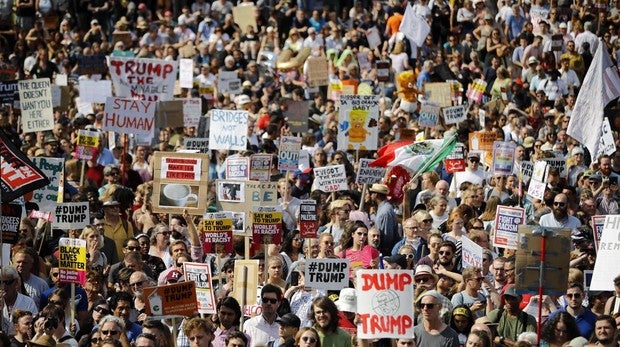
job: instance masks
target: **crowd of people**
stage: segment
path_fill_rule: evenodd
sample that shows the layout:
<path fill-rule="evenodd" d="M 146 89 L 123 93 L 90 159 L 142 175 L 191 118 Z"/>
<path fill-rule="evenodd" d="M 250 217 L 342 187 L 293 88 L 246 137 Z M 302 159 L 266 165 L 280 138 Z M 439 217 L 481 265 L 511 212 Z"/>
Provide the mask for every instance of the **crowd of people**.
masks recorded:
<path fill-rule="evenodd" d="M 71 102 L 54 110 L 54 129 L 47 132 L 23 133 L 19 109 L 5 103 L 0 111 L 0 130 L 29 157 L 65 158 L 63 201 L 89 201 L 90 225 L 82 229 L 50 230 L 45 220 L 23 217 L 9 259 L 0 271 L 1 345 L 8 346 L 187 347 L 301 346 L 305 347 L 378 346 L 618 346 L 620 319 L 620 276 L 614 279 L 615 292 L 591 291 L 584 287 L 584 271 L 593 270 L 596 259 L 591 216 L 619 214 L 620 151 L 596 157 L 566 133 L 575 102 L 597 48 L 606 49 L 615 65 L 620 61 L 620 1 L 475 0 L 359 1 L 308 0 L 286 1 L 172 0 L 108 1 L 21 0 L 0 2 L 1 79 L 5 80 L 67 77 Z M 201 97 L 203 114 L 214 108 L 248 111 L 247 151 L 210 150 L 208 212 L 219 211 L 215 180 L 226 178 L 226 159 L 258 153 L 273 154 L 270 181 L 277 182 L 278 202 L 283 211 L 283 243 L 255 246 L 246 254 L 244 236 L 233 236 L 233 253 L 206 254 L 200 238 L 201 215 L 153 213 L 153 153 L 183 150 L 183 139 L 202 136 L 194 126 L 158 129 L 151 142 L 103 133 L 104 104 L 92 104 L 93 113 L 78 112 L 79 80 L 100 77 L 79 75 L 79 56 L 104 55 L 168 60 L 193 59 L 194 88 L 175 88 L 175 97 Z M 378 147 L 392 143 L 408 129 L 424 140 L 456 137 L 467 148 L 468 133 L 479 130 L 493 132 L 497 140 L 516 144 L 513 175 L 492 174 L 480 152 L 465 149 L 465 171 L 450 174 L 443 164 L 404 185 L 404 204 L 385 183 L 372 184 L 367 191 L 355 181 L 359 158 L 376 158 L 376 151 L 347 151 L 338 146 L 338 90 L 361 91 L 379 94 Z M 495 214 L 499 205 L 525 207 L 527 224 L 571 229 L 570 268 L 564 295 L 539 297 L 517 291 L 516 252 L 493 244 Z M 359 339 L 355 274 L 358 269 L 400 269 L 414 272 L 415 335 L 404 338 Z M 146 315 L 144 288 L 182 282 L 184 262 L 211 263 L 217 314 L 174 321 Z M 487 82 L 482 101 L 467 107 L 467 121 L 424 128 L 418 123 L 425 84 L 458 80 L 462 99 L 475 79 Z M 315 290 L 304 286 L 305 258 L 349 258 L 351 286 L 338 291 Z M 72 293 L 69 284 L 59 282 L 58 241 L 62 236 L 87 240 L 87 282 Z M 259 259 L 259 305 L 244 309 L 234 295 L 235 263 L 239 259 Z M 522 164 L 549 158 L 566 159 L 566 172 L 550 169 L 543 200 L 530 197 L 521 170 Z M 297 171 L 282 172 L 277 169 L 279 137 L 301 135 L 303 150 L 309 153 L 310 167 L 301 165 Z M 313 168 L 344 164 L 349 189 L 330 194 L 315 189 Z M 100 146 L 83 171 L 75 153 L 78 130 L 100 131 Z M 317 201 L 318 238 L 302 238 L 299 229 L 299 208 L 303 198 Z M 308 132 L 293 135 L 285 117 L 288 101 L 308 101 Z M 418 21 L 425 20 L 431 29 L 421 45 L 399 31 L 408 5 Z M 329 61 L 328 87 L 309 84 L 306 61 L 311 56 Z M 462 266 L 462 240 L 465 236 L 483 248 L 483 267 Z M 218 92 L 218 72 L 236 72 L 243 86 L 239 95 Z M 414 71 L 407 87 L 417 89 L 418 105 L 405 98 L 398 76 Z M 235 6 L 255 6 L 253 21 L 233 17 Z M 23 205 L 27 216 L 39 207 L 21 197 L 12 203 Z M 377 72 L 380 60 L 389 62 L 388 82 Z M 256 23 L 242 29 L 238 23 Z M 610 107 L 617 112 L 617 99 Z"/>

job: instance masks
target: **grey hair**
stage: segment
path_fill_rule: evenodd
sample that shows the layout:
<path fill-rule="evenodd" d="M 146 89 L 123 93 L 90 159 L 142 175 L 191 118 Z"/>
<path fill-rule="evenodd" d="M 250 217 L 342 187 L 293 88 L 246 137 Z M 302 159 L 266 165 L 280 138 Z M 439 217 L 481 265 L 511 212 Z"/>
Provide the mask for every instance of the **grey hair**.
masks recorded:
<path fill-rule="evenodd" d="M 109 315 L 102 317 L 98 324 L 99 328 L 100 331 L 105 324 L 105 323 L 110 322 L 116 323 L 124 332 L 125 328 L 125 323 L 122 318 L 112 315 Z"/>
<path fill-rule="evenodd" d="M 11 279 L 17 279 L 20 277 L 15 267 L 11 266 L 5 266 L 0 270 L 1 272 L 1 276 L 3 277 L 9 275 L 13 278 Z"/>
<path fill-rule="evenodd" d="M 119 169 L 119 167 L 117 165 L 113 164 L 110 164 L 106 165 L 103 171 L 103 175 L 105 176 L 109 175 L 112 170 L 115 169 Z"/>

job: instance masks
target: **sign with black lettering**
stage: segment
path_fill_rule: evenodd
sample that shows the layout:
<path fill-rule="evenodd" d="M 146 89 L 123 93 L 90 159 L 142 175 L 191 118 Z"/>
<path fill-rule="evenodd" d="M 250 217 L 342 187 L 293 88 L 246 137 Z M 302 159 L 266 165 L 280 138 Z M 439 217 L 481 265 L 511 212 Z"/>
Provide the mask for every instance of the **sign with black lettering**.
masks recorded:
<path fill-rule="evenodd" d="M 306 259 L 305 278 L 304 276 L 305 286 L 314 289 L 335 290 L 340 290 L 349 286 L 350 259 Z"/>
<path fill-rule="evenodd" d="M 253 234 L 252 242 L 256 244 L 280 244 L 282 237 L 282 210 L 280 206 L 254 206 L 252 213 L 252 236 Z"/>
<path fill-rule="evenodd" d="M 204 215 L 201 225 L 202 226 L 200 236 L 204 251 L 206 254 L 211 253 L 230 253 L 233 251 L 232 242 L 233 227 L 232 216 L 232 212 L 219 212 L 217 213 L 208 213 Z"/>
<path fill-rule="evenodd" d="M 315 180 L 316 189 L 320 190 L 324 192 L 333 192 L 343 190 L 347 190 L 347 179 L 344 165 L 335 165 L 327 166 L 319 168 L 314 168 Z"/>
<path fill-rule="evenodd" d="M 89 215 L 89 202 L 78 202 L 76 203 L 66 203 L 58 204 L 55 209 L 55 214 L 53 223 L 53 227 L 59 229 L 81 229 L 90 224 Z"/>
<path fill-rule="evenodd" d="M 195 138 L 185 137 L 184 140 L 184 148 L 188 150 L 197 150 L 199 154 L 200 153 L 208 153 L 209 151 L 209 139 L 207 138 Z"/>
<path fill-rule="evenodd" d="M 196 294 L 198 306 L 198 312 L 202 314 L 216 314 L 216 306 L 212 284 L 211 278 L 212 276 L 209 263 L 195 263 L 185 262 L 183 265 L 185 282 L 193 281 L 196 286 Z"/>
<path fill-rule="evenodd" d="M 54 127 L 54 120 L 52 100 L 51 86 L 49 78 L 18 81 L 19 96 L 22 119 L 22 128 L 24 133 L 29 132 L 52 130 Z"/>
<path fill-rule="evenodd" d="M 386 168 L 374 167 L 370 167 L 369 163 L 373 161 L 373 159 L 360 158 L 360 160 L 356 180 L 356 184 L 367 184 L 380 183 L 386 172 Z"/>
<path fill-rule="evenodd" d="M 69 238 L 61 238 L 59 241 L 59 281 L 62 283 L 74 283 L 84 285 L 86 281 L 86 252 L 86 240 Z"/>

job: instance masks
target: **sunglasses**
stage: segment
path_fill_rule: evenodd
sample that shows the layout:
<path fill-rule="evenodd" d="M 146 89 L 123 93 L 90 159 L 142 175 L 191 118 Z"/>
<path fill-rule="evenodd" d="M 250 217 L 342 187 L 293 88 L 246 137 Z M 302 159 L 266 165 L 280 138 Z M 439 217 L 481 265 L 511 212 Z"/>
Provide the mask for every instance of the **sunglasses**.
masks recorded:
<path fill-rule="evenodd" d="M 361 236 L 367 236 L 368 234 L 369 233 L 357 232 L 356 231 L 356 235 Z"/>
<path fill-rule="evenodd" d="M 4 280 L 1 282 L 5 285 L 11 285 L 15 283 L 16 279 L 11 279 L 9 280 Z"/>
<path fill-rule="evenodd" d="M 278 301 L 278 299 L 272 298 L 262 298 L 262 302 L 265 303 L 276 304 Z"/>
<path fill-rule="evenodd" d="M 562 207 L 566 206 L 566 203 L 562 202 L 554 202 L 553 205 L 556 206 Z"/>
<path fill-rule="evenodd" d="M 52 277 L 58 277 L 59 273 L 60 272 L 54 272 L 50 275 L 52 275 Z"/>
<path fill-rule="evenodd" d="M 581 294 L 579 293 L 568 293 L 570 294 L 566 294 L 566 297 L 570 298 L 574 298 L 577 299 L 581 298 Z"/>
<path fill-rule="evenodd" d="M 446 256 L 452 255 L 452 253 L 447 251 L 440 251 L 439 254 L 442 255 L 448 255 Z"/>
<path fill-rule="evenodd" d="M 414 255 L 412 254 L 401 254 L 404 256 L 408 259 L 413 259 L 414 257 Z"/>
<path fill-rule="evenodd" d="M 301 339 L 303 342 L 310 343 L 316 343 L 317 341 L 317 339 L 313 337 L 308 336 L 305 336 L 301 337 Z"/>
<path fill-rule="evenodd" d="M 140 250 L 140 249 L 139 245 L 138 247 L 128 247 L 126 248 L 130 251 L 135 251 Z"/>
<path fill-rule="evenodd" d="M 107 309 L 103 307 L 98 306 L 93 309 L 93 310 L 99 313 L 106 315 L 111 313 L 110 310 Z"/>
<path fill-rule="evenodd" d="M 143 286 L 145 281 L 141 281 L 139 282 L 132 283 L 128 286 L 133 287 L 141 287 Z"/>
<path fill-rule="evenodd" d="M 433 221 L 433 219 L 431 218 L 427 219 L 422 220 L 422 222 L 427 223 L 432 223 Z"/>
<path fill-rule="evenodd" d="M 428 309 L 432 309 L 437 305 L 434 303 L 420 303 L 416 306 L 421 309 L 428 308 Z"/>
<path fill-rule="evenodd" d="M 418 283 L 425 283 L 429 281 L 430 279 L 431 278 L 424 276 L 426 277 L 421 277 L 415 278 L 415 282 Z"/>
<path fill-rule="evenodd" d="M 171 234 L 168 230 L 167 232 L 161 232 L 158 234 L 164 234 L 162 235 L 169 236 Z"/>
<path fill-rule="evenodd" d="M 102 341 L 103 340 L 97 337 L 94 337 L 90 339 L 90 342 L 93 344 L 97 344 L 100 342 L 98 341 Z"/>
<path fill-rule="evenodd" d="M 118 334 L 121 331 L 115 330 L 102 330 L 101 332 L 102 334 L 107 336 L 109 335 L 113 336 Z"/>

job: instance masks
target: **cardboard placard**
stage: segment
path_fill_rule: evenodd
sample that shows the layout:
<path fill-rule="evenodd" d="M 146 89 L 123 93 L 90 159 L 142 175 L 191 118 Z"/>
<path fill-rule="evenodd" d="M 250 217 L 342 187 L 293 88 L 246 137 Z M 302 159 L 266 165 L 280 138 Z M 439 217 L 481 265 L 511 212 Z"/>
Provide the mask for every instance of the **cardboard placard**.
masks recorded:
<path fill-rule="evenodd" d="M 256 6 L 237 6 L 232 8 L 234 22 L 239 25 L 239 27 L 242 31 L 243 35 L 247 33 L 248 26 L 252 26 L 256 34 L 258 30 L 256 19 Z"/>
<path fill-rule="evenodd" d="M 173 60 L 167 61 L 158 59 L 130 58 L 114 57 L 108 56 L 108 67 L 117 97 L 153 101 L 165 101 L 173 99 L 174 86 L 176 79 L 178 68 L 178 62 Z"/>
<path fill-rule="evenodd" d="M 432 104 L 422 104 L 418 121 L 419 126 L 424 127 L 433 127 L 437 125 L 439 121 L 440 107 Z"/>
<path fill-rule="evenodd" d="M 82 229 L 90 224 L 89 202 L 72 202 L 70 203 L 61 203 L 56 206 L 54 220 L 52 224 L 54 228 L 67 230 L 70 229 Z"/>
<path fill-rule="evenodd" d="M 511 207 L 499 205 L 497 207 L 494 224 L 494 231 L 493 246 L 509 249 L 517 249 L 518 235 L 518 230 L 519 226 L 525 224 L 525 211 L 523 208 L 515 207 Z"/>
<path fill-rule="evenodd" d="M 379 82 L 388 82 L 389 80 L 391 63 L 387 60 L 379 60 L 381 61 L 377 61 L 376 65 L 377 69 L 376 74 L 378 83 Z"/>
<path fill-rule="evenodd" d="M 21 113 L 22 127 L 24 133 L 31 132 L 51 130 L 54 128 L 54 120 L 50 78 L 40 78 L 42 79 L 22 80 L 18 81 L 19 96 Z"/>
<path fill-rule="evenodd" d="M 446 82 L 434 82 L 432 83 L 426 83 L 424 86 L 424 92 L 427 101 L 433 104 L 437 105 L 441 107 L 448 107 L 452 106 L 451 91 L 450 83 Z"/>
<path fill-rule="evenodd" d="M 183 115 L 184 107 L 184 102 L 178 98 L 174 100 L 164 101 L 160 101 L 156 103 L 155 122 L 155 127 L 160 128 L 170 127 L 173 128 L 184 127 L 184 113 Z"/>
<path fill-rule="evenodd" d="M 185 281 L 189 282 L 193 281 L 195 283 L 198 312 L 202 314 L 216 314 L 216 304 L 211 280 L 212 276 L 211 268 L 209 263 L 197 263 L 185 262 L 183 265 L 183 270 Z"/>
<path fill-rule="evenodd" d="M 410 339 L 414 334 L 414 311 L 412 301 L 414 297 L 414 286 L 413 271 L 407 270 L 358 270 L 356 290 L 357 294 L 357 310 L 360 320 L 357 333 L 359 338 L 403 338 Z"/>
<path fill-rule="evenodd" d="M 153 212 L 164 213 L 177 213 L 181 214 L 186 209 L 190 215 L 201 215 L 206 212 L 207 206 L 208 182 L 206 179 L 200 179 L 208 177 L 209 163 L 209 158 L 207 154 L 193 153 L 182 153 L 162 152 L 158 151 L 153 154 L 154 165 L 153 188 Z"/>
<path fill-rule="evenodd" d="M 193 88 L 193 63 L 194 63 L 193 59 L 180 59 L 179 68 L 179 88 Z"/>
<path fill-rule="evenodd" d="M 228 181 L 220 180 L 216 182 L 217 196 L 217 200 L 221 202 L 229 202 L 240 203 L 245 202 L 245 191 L 244 193 L 245 186 L 243 182 L 237 181 Z"/>
<path fill-rule="evenodd" d="M 203 218 L 200 231 L 200 238 L 205 254 L 214 253 L 231 253 L 233 250 L 232 238 L 233 230 L 232 212 L 219 212 L 215 213 L 206 213 Z"/>
<path fill-rule="evenodd" d="M 482 268 L 483 248 L 471 240 L 466 236 L 461 236 L 462 246 L 462 268 L 464 269 L 471 266 Z"/>
<path fill-rule="evenodd" d="M 59 257 L 58 261 L 59 273 L 59 282 L 64 283 L 74 283 L 84 285 L 86 281 L 87 270 L 86 272 L 87 259 L 86 256 L 87 252 L 86 248 L 87 244 L 86 240 L 69 238 L 61 238 L 59 241 Z"/>
<path fill-rule="evenodd" d="M 309 199 L 307 200 L 302 200 L 300 207 L 299 220 L 300 238 L 317 238 L 318 236 L 317 232 L 319 227 L 317 205 L 317 201 Z"/>
<path fill-rule="evenodd" d="M 210 149 L 231 150 L 245 150 L 247 146 L 247 133 L 248 111 L 222 110 L 213 109 L 210 114 L 210 120 L 209 143 Z"/>
<path fill-rule="evenodd" d="M 278 170 L 283 171 L 289 170 L 294 171 L 298 169 L 299 161 L 299 153 L 301 149 L 302 142 L 302 138 L 298 137 L 286 136 L 282 136 L 280 139 L 280 144 L 278 148 Z"/>
<path fill-rule="evenodd" d="M 442 109 L 443 116 L 445 124 L 449 125 L 450 124 L 457 124 L 466 120 L 468 115 L 465 112 L 465 108 L 462 104 L 458 106 L 448 107 Z"/>
<path fill-rule="evenodd" d="M 478 131 L 469 133 L 469 151 L 493 151 L 493 144 L 496 139 L 496 133 L 489 131 Z"/>
<path fill-rule="evenodd" d="M 252 242 L 256 244 L 280 244 L 282 239 L 282 222 L 283 218 L 282 213 L 282 208 L 279 206 L 254 206 L 252 213 Z"/>
<path fill-rule="evenodd" d="M 369 163 L 373 161 L 373 159 L 360 158 L 358 168 L 356 179 L 356 184 L 367 184 L 380 183 L 385 175 L 387 169 L 378 167 L 370 167 Z"/>
<path fill-rule="evenodd" d="M 270 175 L 271 161 L 273 157 L 271 154 L 253 154 L 250 158 L 250 180 L 253 180 L 267 182 L 270 180 Z"/>
<path fill-rule="evenodd" d="M 49 180 L 49 184 L 34 191 L 30 202 L 36 203 L 41 211 L 55 211 L 55 207 L 57 203 L 61 176 L 64 172 L 64 158 L 59 158 L 36 157 L 31 160 Z"/>
<path fill-rule="evenodd" d="M 2 213 L 0 217 L 0 222 L 2 233 L 2 237 L 3 243 L 11 244 L 15 244 L 17 242 L 19 234 L 19 228 L 22 215 L 22 206 L 18 204 L 2 203 L 1 205 Z"/>
<path fill-rule="evenodd" d="M 350 260 L 348 259 L 306 259 L 306 263 L 304 281 L 304 286 L 315 289 L 332 290 L 340 290 L 349 286 Z"/>
<path fill-rule="evenodd" d="M 205 154 L 209 153 L 209 139 L 207 138 L 195 138 L 185 137 L 184 140 L 184 148 L 188 150 L 195 150 L 199 153 L 203 153 Z"/>
<path fill-rule="evenodd" d="M 259 260 L 241 260 L 237 259 L 234 264 L 234 268 L 233 291 L 232 295 L 242 306 L 245 302 L 245 306 L 257 305 L 257 295 L 259 284 L 258 278 L 259 272 Z M 247 274 L 245 277 L 243 273 Z M 244 294 L 245 291 L 245 298 Z"/>
<path fill-rule="evenodd" d="M 228 157 L 226 160 L 226 179 L 237 180 L 247 180 L 249 177 L 249 157 Z"/>
<path fill-rule="evenodd" d="M 4 82 L 0 82 L 0 104 L 8 104 L 13 105 L 15 97 L 15 93 L 18 92 L 18 81 L 6 81 Z"/>
<path fill-rule="evenodd" d="M 571 229 L 565 229 L 545 228 L 546 230 L 553 231 L 553 235 L 547 236 L 545 262 L 546 269 L 543 279 L 543 295 L 560 296 L 566 294 L 566 287 L 568 279 L 569 259 L 571 248 Z M 528 293 L 537 294 L 539 290 L 541 242 L 543 238 L 533 234 L 535 227 L 521 225 L 519 228 L 519 237 L 518 248 L 516 253 L 515 274 L 516 289 L 518 293 Z M 613 286 L 613 276 L 608 282 Z M 614 271 L 614 277 L 618 274 Z"/>
<path fill-rule="evenodd" d="M 106 58 L 105 54 L 89 55 L 85 55 L 81 54 L 77 56 L 77 75 L 92 75 L 96 74 L 100 75 L 104 75 L 107 73 Z"/>
<path fill-rule="evenodd" d="M 606 215 L 604 225 L 598 247 L 596 261 L 594 268 L 590 290 L 610 291 L 614 291 L 614 279 L 618 274 L 618 269 L 617 267 L 620 262 L 620 252 L 617 251 L 620 249 L 620 215 Z"/>
<path fill-rule="evenodd" d="M 198 311 L 198 305 L 195 282 L 191 281 L 187 282 L 182 282 L 154 287 L 146 287 L 143 291 L 146 302 L 146 312 L 148 316 L 166 316 L 171 315 L 192 316 Z"/>
<path fill-rule="evenodd" d="M 512 175 L 514 168 L 514 161 L 515 157 L 516 145 L 511 142 L 507 142 L 495 141 L 493 147 L 493 160 L 492 171 L 494 175 Z"/>
<path fill-rule="evenodd" d="M 378 143 L 378 135 L 379 99 L 377 95 L 352 95 L 344 94 L 340 97 L 339 118 L 338 145 L 339 149 L 357 150 L 361 149 L 372 150 L 376 150 Z"/>
<path fill-rule="evenodd" d="M 152 137 L 154 132 L 154 122 L 156 103 L 148 101 L 136 100 L 113 97 L 108 97 L 106 100 L 104 117 L 102 130 L 107 131 L 112 131 L 123 134 L 131 134 Z"/>
<path fill-rule="evenodd" d="M 373 50 L 378 47 L 382 44 L 382 41 L 380 36 L 377 27 L 372 27 L 367 29 L 366 34 L 367 41 L 371 50 Z"/>
<path fill-rule="evenodd" d="M 99 132 L 80 129 L 78 131 L 78 136 L 76 146 L 76 158 L 84 160 L 92 160 L 94 156 L 94 151 L 98 148 L 99 142 Z"/>
<path fill-rule="evenodd" d="M 308 80 L 307 82 L 309 87 L 315 87 L 328 85 L 329 81 L 328 63 L 324 57 L 309 57 L 306 62 L 307 66 L 307 72 Z"/>
<path fill-rule="evenodd" d="M 320 190 L 324 192 L 334 192 L 342 190 L 347 190 L 347 179 L 344 165 L 335 165 L 327 166 L 319 168 L 314 168 L 315 180 L 316 189 Z"/>
<path fill-rule="evenodd" d="M 252 206 L 273 206 L 277 205 L 277 182 L 239 181 L 228 181 L 228 182 L 242 185 L 242 187 L 244 194 L 243 200 L 246 203 L 235 201 L 224 201 L 220 200 L 219 191 L 217 203 L 218 210 L 223 211 L 243 212 L 247 216 L 246 220 L 249 221 L 249 217 L 252 210 Z M 250 223 L 246 223 L 246 227 L 245 236 L 251 236 L 251 227 Z M 227 182 L 218 180 L 216 183 L 218 190 L 220 186 L 220 182 Z"/>
<path fill-rule="evenodd" d="M 287 124 L 289 125 L 291 133 L 305 133 L 308 129 L 308 111 L 310 107 L 310 102 L 306 100 L 285 100 L 286 108 L 283 114 L 287 119 Z"/>

